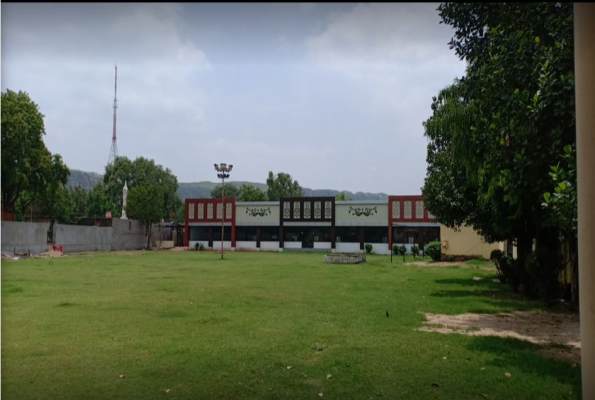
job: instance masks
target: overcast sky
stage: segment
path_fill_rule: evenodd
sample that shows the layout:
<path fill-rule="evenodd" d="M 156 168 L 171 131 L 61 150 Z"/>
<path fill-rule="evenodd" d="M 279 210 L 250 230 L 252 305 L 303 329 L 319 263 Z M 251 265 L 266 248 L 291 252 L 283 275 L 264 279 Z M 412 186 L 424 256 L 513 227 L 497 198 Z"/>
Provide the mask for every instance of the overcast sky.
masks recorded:
<path fill-rule="evenodd" d="M 226 162 L 234 165 L 231 179 L 264 182 L 269 171 L 290 173 L 303 187 L 418 195 L 425 176 L 427 140 L 424 136 L 422 122 L 431 114 L 431 97 L 464 73 L 464 65 L 447 46 L 454 30 L 440 23 L 435 4 L 87 4 L 2 4 L 1 24 L 2 90 L 26 90 L 45 116 L 45 143 L 51 152 L 61 154 L 70 168 L 103 173 L 111 147 L 114 86 L 114 63 L 118 63 L 118 154 L 132 159 L 143 155 L 172 170 L 180 182 L 216 180 L 213 163 Z"/>

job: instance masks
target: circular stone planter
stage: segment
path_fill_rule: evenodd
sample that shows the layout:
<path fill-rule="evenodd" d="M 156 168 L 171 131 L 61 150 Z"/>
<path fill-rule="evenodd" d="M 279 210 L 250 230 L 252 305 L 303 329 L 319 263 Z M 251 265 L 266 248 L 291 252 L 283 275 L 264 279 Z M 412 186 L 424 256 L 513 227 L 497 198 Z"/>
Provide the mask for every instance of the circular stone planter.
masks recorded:
<path fill-rule="evenodd" d="M 355 264 L 359 263 L 366 262 L 366 258 L 365 255 L 356 253 L 337 253 L 324 256 L 324 263 L 345 264 Z"/>

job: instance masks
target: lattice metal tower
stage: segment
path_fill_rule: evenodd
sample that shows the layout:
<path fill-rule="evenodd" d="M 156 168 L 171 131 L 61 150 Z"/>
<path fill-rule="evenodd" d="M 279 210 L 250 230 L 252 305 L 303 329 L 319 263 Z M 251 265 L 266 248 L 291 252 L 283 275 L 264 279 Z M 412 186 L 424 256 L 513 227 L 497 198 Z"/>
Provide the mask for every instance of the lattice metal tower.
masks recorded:
<path fill-rule="evenodd" d="M 109 157 L 108 161 L 108 165 L 113 163 L 118 156 L 117 139 L 117 129 L 116 131 L 117 123 L 116 111 L 117 109 L 117 63 L 115 66 L 115 90 L 114 94 L 113 115 L 113 130 L 112 143 Z"/>

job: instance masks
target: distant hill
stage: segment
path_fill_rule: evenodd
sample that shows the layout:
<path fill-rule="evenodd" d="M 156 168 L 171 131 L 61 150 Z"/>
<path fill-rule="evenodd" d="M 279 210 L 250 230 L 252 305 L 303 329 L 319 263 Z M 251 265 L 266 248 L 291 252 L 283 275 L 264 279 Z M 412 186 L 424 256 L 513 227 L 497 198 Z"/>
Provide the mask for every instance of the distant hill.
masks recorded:
<path fill-rule="evenodd" d="M 187 198 L 210 198 L 212 188 L 219 184 L 218 182 L 201 181 L 201 182 L 184 183 L 180 182 L 178 186 L 178 194 L 183 201 Z M 85 190 L 90 191 L 94 185 L 103 180 L 103 175 L 92 172 L 87 172 L 73 169 L 66 186 L 69 188 L 77 186 L 81 186 Z M 344 191 L 347 198 L 351 198 L 354 200 L 384 200 L 388 198 L 388 195 L 384 193 L 375 193 L 359 192 L 353 193 L 348 191 Z M 304 196 L 335 196 L 341 193 L 342 191 L 327 189 L 314 189 L 304 188 Z M 267 188 L 267 184 L 253 182 L 241 181 L 233 181 L 229 183 L 239 186 L 245 184 L 254 186 L 266 192 Z"/>
<path fill-rule="evenodd" d="M 81 186 L 84 190 L 90 191 L 98 183 L 103 181 L 103 175 L 93 172 L 87 172 L 75 169 L 71 169 L 70 175 L 66 185 L 67 188 L 73 188 L 77 186 Z"/>

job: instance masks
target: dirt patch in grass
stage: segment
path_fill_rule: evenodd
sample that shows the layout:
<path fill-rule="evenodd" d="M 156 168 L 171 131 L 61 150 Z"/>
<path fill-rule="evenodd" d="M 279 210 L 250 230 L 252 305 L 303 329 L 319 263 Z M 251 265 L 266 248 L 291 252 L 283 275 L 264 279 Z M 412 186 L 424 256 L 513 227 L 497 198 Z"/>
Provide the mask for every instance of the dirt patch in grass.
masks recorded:
<path fill-rule="evenodd" d="M 464 262 L 423 262 L 407 262 L 403 265 L 409 266 L 430 267 L 439 267 L 443 268 L 454 267 L 458 267 L 466 269 L 479 269 L 489 271 L 494 271 L 496 270 L 494 266 L 480 266 L 471 264 L 467 264 Z"/>
<path fill-rule="evenodd" d="M 532 343 L 544 346 L 540 353 L 546 356 L 576 363 L 580 363 L 580 352 L 581 344 L 578 314 L 563 314 L 543 313 L 524 311 L 519 311 L 511 313 L 491 314 L 461 314 L 457 315 L 425 314 L 427 320 L 424 327 L 417 329 L 426 332 L 435 332 L 447 334 L 456 333 L 472 336 L 494 336 L 512 338 L 528 341 Z"/>

